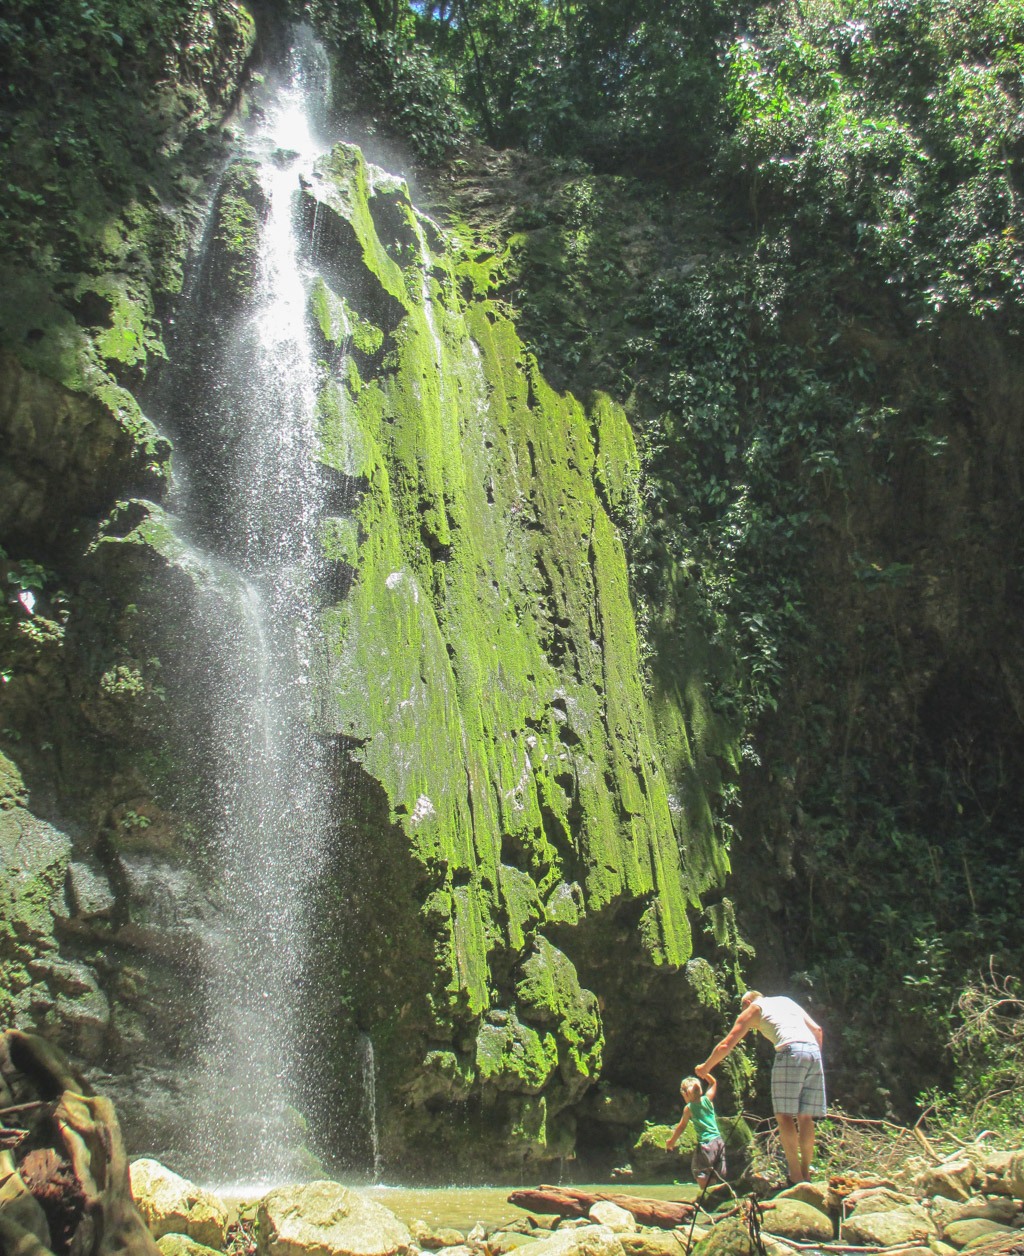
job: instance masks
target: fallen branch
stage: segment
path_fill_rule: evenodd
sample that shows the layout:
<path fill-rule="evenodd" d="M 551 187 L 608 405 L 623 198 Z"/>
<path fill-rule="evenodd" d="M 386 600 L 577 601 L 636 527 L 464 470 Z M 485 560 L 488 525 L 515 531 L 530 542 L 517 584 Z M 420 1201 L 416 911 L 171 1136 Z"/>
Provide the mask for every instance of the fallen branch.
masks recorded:
<path fill-rule="evenodd" d="M 50 1106 L 46 1101 L 33 1101 L 0 1109 L 0 1121 L 4 1121 L 8 1117 Z"/>
<path fill-rule="evenodd" d="M 935 1149 L 918 1126 L 915 1126 L 912 1131 L 915 1137 L 927 1154 L 937 1163 L 941 1163 L 943 1158 Z"/>

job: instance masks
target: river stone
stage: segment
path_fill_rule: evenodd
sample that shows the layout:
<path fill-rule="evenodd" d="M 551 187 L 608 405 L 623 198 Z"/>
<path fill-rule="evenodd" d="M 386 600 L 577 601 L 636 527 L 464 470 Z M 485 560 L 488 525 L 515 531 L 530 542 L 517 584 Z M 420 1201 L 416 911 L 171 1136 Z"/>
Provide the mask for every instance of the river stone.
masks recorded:
<path fill-rule="evenodd" d="M 174 1173 L 154 1159 L 140 1159 L 131 1164 L 129 1172 L 132 1195 L 152 1236 L 157 1239 L 172 1233 L 186 1236 L 202 1246 L 223 1250 L 229 1218 L 227 1206 L 216 1196 Z"/>
<path fill-rule="evenodd" d="M 840 1237 L 843 1243 L 882 1247 L 925 1243 L 937 1233 L 935 1225 L 923 1207 L 915 1203 L 885 1207 L 885 1201 L 865 1200 L 840 1226 Z"/>
<path fill-rule="evenodd" d="M 625 1233 L 618 1236 L 626 1256 L 684 1256 L 686 1249 L 684 1240 L 689 1233 L 689 1226 L 678 1231 L 667 1231 L 656 1229 L 645 1230 L 634 1233 Z M 694 1244 L 706 1235 L 706 1230 L 695 1225 L 693 1235 Z"/>
<path fill-rule="evenodd" d="M 827 1215 L 830 1214 L 829 1200 L 830 1196 L 829 1188 L 826 1183 L 801 1182 L 775 1195 L 774 1200 L 777 1204 L 779 1200 L 794 1200 L 808 1205 Z"/>
<path fill-rule="evenodd" d="M 1006 1176 L 1010 1194 L 1017 1199 L 1024 1200 L 1024 1149 L 1012 1152 L 1007 1165 Z"/>
<path fill-rule="evenodd" d="M 258 1210 L 259 1256 L 392 1256 L 413 1251 L 413 1243 L 408 1228 L 383 1206 L 336 1182 L 318 1181 L 274 1189 L 260 1202 Z"/>
<path fill-rule="evenodd" d="M 613 1233 L 620 1234 L 636 1232 L 638 1228 L 636 1220 L 629 1211 L 610 1201 L 601 1200 L 594 1204 L 589 1211 L 589 1216 L 594 1222 L 607 1226 Z"/>
<path fill-rule="evenodd" d="M 42 1207 L 32 1194 L 14 1167 L 13 1158 L 9 1152 L 4 1152 L 0 1166 L 0 1217 L 34 1238 L 47 1249 L 51 1243 L 47 1218 Z M 0 1248 L 5 1247 L 4 1236 L 0 1232 Z M 7 1238 L 13 1238 L 13 1234 L 9 1234 Z"/>
<path fill-rule="evenodd" d="M 220 1252 L 215 1249 L 199 1243 L 185 1235 L 176 1233 L 167 1233 L 158 1240 L 157 1244 L 162 1256 L 221 1256 Z"/>
<path fill-rule="evenodd" d="M 929 1250 L 936 1256 L 957 1256 L 957 1249 L 939 1238 L 930 1238 L 928 1244 Z"/>
<path fill-rule="evenodd" d="M 1013 1233 L 1015 1228 L 984 1218 L 969 1218 L 949 1223 L 944 1229 L 943 1238 L 957 1248 L 963 1248 L 973 1244 L 977 1240 L 995 1237 L 1001 1234 Z"/>
<path fill-rule="evenodd" d="M 1010 1197 L 998 1197 L 988 1198 L 976 1196 L 962 1205 L 953 1205 L 956 1214 L 945 1218 L 944 1224 L 956 1221 L 979 1218 L 1016 1228 L 1024 1219 L 1020 1202 Z M 933 1216 L 937 1215 L 932 1207 Z M 932 1201 L 933 1205 L 939 1201 Z"/>
<path fill-rule="evenodd" d="M 530 1256 L 568 1256 L 572 1253 L 579 1253 L 583 1256 L 624 1256 L 624 1248 L 616 1235 L 604 1225 L 586 1224 L 579 1228 L 566 1229 L 564 1224 L 549 1237 L 538 1241 L 530 1250 Z"/>
<path fill-rule="evenodd" d="M 979 1176 L 976 1167 L 969 1159 L 962 1158 L 930 1167 L 916 1177 L 914 1181 L 914 1189 L 920 1196 L 943 1196 L 950 1199 L 966 1201 Z"/>
<path fill-rule="evenodd" d="M 411 1236 L 420 1248 L 431 1250 L 461 1246 L 465 1243 L 465 1235 L 460 1231 L 453 1228 L 433 1228 L 421 1219 L 413 1220 L 409 1228 Z"/>
<path fill-rule="evenodd" d="M 830 1218 L 816 1207 L 796 1199 L 776 1197 L 773 1208 L 766 1209 L 761 1216 L 761 1229 L 774 1235 L 795 1241 L 820 1242 L 830 1242 L 834 1236 L 833 1224 Z"/>
<path fill-rule="evenodd" d="M 753 1256 L 753 1244 L 745 1223 L 738 1218 L 729 1218 L 713 1226 L 705 1237 L 693 1248 L 693 1256 Z"/>

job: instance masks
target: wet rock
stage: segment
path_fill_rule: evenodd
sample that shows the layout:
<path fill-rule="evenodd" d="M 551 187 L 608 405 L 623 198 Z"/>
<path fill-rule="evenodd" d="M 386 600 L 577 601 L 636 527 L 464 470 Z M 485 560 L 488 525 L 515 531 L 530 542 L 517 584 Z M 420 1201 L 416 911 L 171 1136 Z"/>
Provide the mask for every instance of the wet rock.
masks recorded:
<path fill-rule="evenodd" d="M 207 1247 L 223 1248 L 229 1219 L 227 1208 L 217 1196 L 186 1180 L 151 1158 L 134 1161 L 130 1169 L 132 1193 L 151 1233 L 157 1239 L 171 1233 L 184 1235 Z"/>
<path fill-rule="evenodd" d="M 258 1211 L 259 1256 L 395 1256 L 413 1253 L 413 1242 L 408 1228 L 384 1207 L 335 1182 L 320 1181 L 272 1190 L 260 1203 Z"/>
<path fill-rule="evenodd" d="M 414 1220 L 409 1227 L 411 1237 L 422 1248 L 428 1250 L 435 1250 L 460 1246 L 465 1243 L 465 1237 L 458 1229 L 432 1227 L 422 1220 Z"/>

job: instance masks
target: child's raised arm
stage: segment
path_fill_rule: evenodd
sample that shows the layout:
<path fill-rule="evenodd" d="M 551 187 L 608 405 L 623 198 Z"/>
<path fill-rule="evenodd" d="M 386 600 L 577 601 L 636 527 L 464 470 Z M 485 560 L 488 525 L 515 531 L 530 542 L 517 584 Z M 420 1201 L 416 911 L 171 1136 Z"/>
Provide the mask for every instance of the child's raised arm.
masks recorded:
<path fill-rule="evenodd" d="M 717 1080 L 713 1075 L 708 1074 L 706 1079 L 708 1084 L 705 1093 L 705 1098 L 713 1102 L 716 1096 L 717 1090 Z"/>

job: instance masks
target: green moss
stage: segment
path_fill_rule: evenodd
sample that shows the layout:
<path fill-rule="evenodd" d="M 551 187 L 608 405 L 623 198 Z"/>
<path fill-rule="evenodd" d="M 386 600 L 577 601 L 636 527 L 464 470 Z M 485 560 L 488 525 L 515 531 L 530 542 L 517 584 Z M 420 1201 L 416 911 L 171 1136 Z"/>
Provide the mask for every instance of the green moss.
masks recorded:
<path fill-rule="evenodd" d="M 482 1025 L 476 1038 L 476 1069 L 481 1080 L 489 1082 L 498 1089 L 512 1089 L 520 1093 L 539 1093 L 552 1076 L 558 1064 L 558 1050 L 554 1035 L 540 1033 L 519 1021 L 514 1013 L 495 1014 L 495 1020 Z"/>
<path fill-rule="evenodd" d="M 383 179 L 350 147 L 341 146 L 322 162 L 312 187 L 317 237 L 365 268 L 343 303 L 325 280 L 314 289 L 313 310 L 327 344 L 344 344 L 355 317 L 387 319 L 387 352 L 371 367 L 337 359 L 320 399 L 321 459 L 362 485 L 349 527 L 330 520 L 323 533 L 326 553 L 356 568 L 345 602 L 325 612 L 331 694 L 325 732 L 345 734 L 354 755 L 384 788 L 390 813 L 422 871 L 439 986 L 428 995 L 438 1024 L 482 1019 L 475 1086 L 543 1086 L 545 1105 L 529 1109 L 547 1132 L 553 1114 L 591 1084 L 601 1068 L 603 1037 L 595 996 L 582 988 L 572 963 L 540 934 L 548 920 L 572 924 L 624 902 L 646 905 L 636 932 L 653 963 L 683 964 L 692 955 L 689 912 L 699 905 L 700 879 L 681 858 L 690 830 L 675 816 L 642 681 L 641 655 L 620 528 L 634 528 L 639 511 L 637 455 L 624 413 L 607 398 L 597 397 L 589 409 L 548 387 L 503 307 L 486 298 L 488 259 L 444 248 L 431 224 L 415 213 L 401 184 Z"/>
<path fill-rule="evenodd" d="M 253 296 L 258 278 L 259 230 L 268 205 L 266 195 L 260 182 L 258 162 L 248 159 L 232 162 L 222 181 L 214 209 L 214 226 L 211 245 L 211 262 L 216 280 L 235 300 L 244 302 Z"/>
<path fill-rule="evenodd" d="M 364 355 L 372 357 L 380 351 L 384 342 L 384 331 L 368 320 L 360 317 L 343 298 L 337 295 L 319 275 L 314 282 L 310 298 L 312 312 L 325 342 L 337 348 L 343 348 L 349 343 Z"/>

